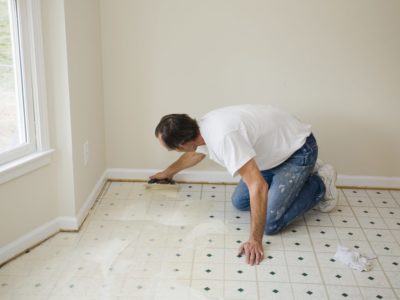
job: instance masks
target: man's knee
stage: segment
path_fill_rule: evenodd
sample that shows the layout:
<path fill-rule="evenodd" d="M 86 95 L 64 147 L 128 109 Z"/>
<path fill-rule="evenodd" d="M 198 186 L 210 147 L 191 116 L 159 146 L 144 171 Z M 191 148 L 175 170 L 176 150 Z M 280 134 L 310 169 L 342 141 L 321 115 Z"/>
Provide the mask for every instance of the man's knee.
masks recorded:
<path fill-rule="evenodd" d="M 237 195 L 233 194 L 231 198 L 232 203 L 235 208 L 241 211 L 248 211 L 250 208 L 250 199 L 249 199 L 245 197 L 241 197 Z"/>
<path fill-rule="evenodd" d="M 274 235 L 278 233 L 284 228 L 284 224 L 280 222 L 269 222 L 267 221 L 264 232 L 267 235 Z"/>

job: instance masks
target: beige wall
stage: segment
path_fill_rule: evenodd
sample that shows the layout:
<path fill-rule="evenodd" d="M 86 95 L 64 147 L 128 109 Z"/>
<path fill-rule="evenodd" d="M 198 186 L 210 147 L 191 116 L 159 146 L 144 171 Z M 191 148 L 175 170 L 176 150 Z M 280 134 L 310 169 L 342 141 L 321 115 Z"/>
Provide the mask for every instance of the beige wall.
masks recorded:
<path fill-rule="evenodd" d="M 115 0 L 101 0 L 101 15 L 105 112 L 106 154 L 108 167 L 143 168 L 162 168 L 177 156 L 161 149 L 153 135 L 153 129 L 162 115 L 174 112 L 186 112 L 198 118 L 211 109 L 222 106 L 241 103 L 270 103 L 285 109 L 312 124 L 320 145 L 320 156 L 336 165 L 340 174 L 400 177 L 400 140 L 399 136 L 400 80 L 400 2 L 396 0 L 380 1 L 365 0 L 339 1 L 251 1 Z M 216 169 L 212 163 L 205 163 L 199 169 Z"/>
<path fill-rule="evenodd" d="M 91 1 L 64 0 L 41 0 L 42 10 L 43 42 L 44 46 L 49 123 L 51 147 L 55 149 L 51 164 L 8 182 L 0 185 L 0 244 L 0 248 L 29 233 L 34 229 L 59 217 L 76 217 L 86 200 L 105 170 L 105 158 L 101 58 L 99 1 L 95 0 Z M 83 166 L 83 143 L 88 139 L 90 146 L 90 159 L 87 166 Z"/>
<path fill-rule="evenodd" d="M 73 165 L 73 174 L 75 186 L 76 213 L 78 213 L 84 202 L 105 170 L 104 118 L 103 107 L 102 80 L 100 27 L 100 6 L 98 0 L 67 0 L 65 4 L 65 8 L 68 56 L 71 118 Z M 87 166 L 84 165 L 83 156 L 83 145 L 87 140 L 89 144 L 89 158 Z"/>

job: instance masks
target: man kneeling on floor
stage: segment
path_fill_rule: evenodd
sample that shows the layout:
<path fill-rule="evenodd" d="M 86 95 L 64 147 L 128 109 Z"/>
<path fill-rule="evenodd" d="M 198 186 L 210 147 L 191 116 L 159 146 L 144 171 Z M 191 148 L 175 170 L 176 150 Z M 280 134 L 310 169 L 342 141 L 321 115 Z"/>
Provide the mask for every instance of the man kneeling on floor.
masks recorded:
<path fill-rule="evenodd" d="M 240 254 L 244 253 L 248 264 L 259 264 L 264 256 L 262 242 L 263 234 L 272 235 L 288 226 L 295 219 L 314 207 L 323 212 L 328 212 L 334 208 L 337 202 L 336 173 L 332 165 L 317 163 L 318 147 L 309 125 L 302 123 L 290 114 L 268 105 L 237 105 L 214 110 L 208 113 L 198 122 L 185 114 L 171 114 L 163 117 L 156 128 L 155 133 L 161 144 L 168 149 L 184 153 L 180 158 L 163 171 L 149 177 L 153 179 L 170 179 L 180 171 L 198 164 L 206 156 L 225 167 L 232 176 L 240 174 L 241 179 L 232 196 L 232 203 L 237 209 L 251 212 L 251 229 L 249 240 L 240 246 Z"/>

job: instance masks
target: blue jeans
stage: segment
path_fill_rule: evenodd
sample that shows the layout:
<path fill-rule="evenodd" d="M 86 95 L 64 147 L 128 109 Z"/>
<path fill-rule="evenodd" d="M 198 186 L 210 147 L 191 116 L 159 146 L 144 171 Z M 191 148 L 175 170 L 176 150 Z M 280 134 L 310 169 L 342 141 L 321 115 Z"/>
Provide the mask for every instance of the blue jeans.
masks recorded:
<path fill-rule="evenodd" d="M 313 171 L 318 155 L 318 146 L 312 133 L 307 139 L 304 145 L 294 153 L 284 162 L 278 166 L 268 170 L 260 171 L 269 186 L 265 230 L 266 235 L 275 234 L 290 224 L 293 220 L 302 215 L 315 206 L 323 197 L 325 193 L 325 187 L 321 178 L 316 174 Z M 250 210 L 250 198 L 248 188 L 241 179 L 232 196 L 232 203 L 238 209 L 244 211 Z"/>

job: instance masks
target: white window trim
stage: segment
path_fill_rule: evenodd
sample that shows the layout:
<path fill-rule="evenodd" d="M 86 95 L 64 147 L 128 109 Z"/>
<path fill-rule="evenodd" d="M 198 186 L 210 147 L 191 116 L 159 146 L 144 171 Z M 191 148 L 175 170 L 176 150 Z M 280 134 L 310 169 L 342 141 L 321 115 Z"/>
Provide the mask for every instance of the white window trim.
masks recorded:
<path fill-rule="evenodd" d="M 28 43 L 31 46 L 27 50 L 31 58 L 30 70 L 31 81 L 29 84 L 33 83 L 30 88 L 34 101 L 34 108 L 35 124 L 31 128 L 36 131 L 36 136 L 37 150 L 33 153 L 0 166 L 0 184 L 8 181 L 33 171 L 50 163 L 52 154 L 54 150 L 50 148 L 48 123 L 47 104 L 46 86 L 45 82 L 44 61 L 41 24 L 41 15 L 40 0 L 26 0 L 26 14 L 27 16 L 26 23 L 22 25 L 29 30 L 27 36 L 29 40 Z"/>

